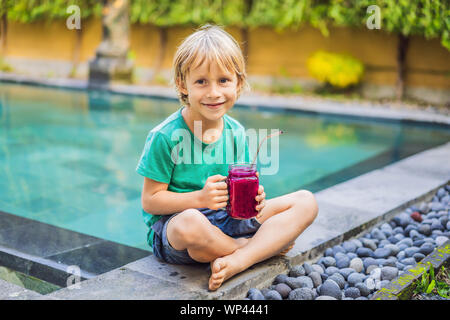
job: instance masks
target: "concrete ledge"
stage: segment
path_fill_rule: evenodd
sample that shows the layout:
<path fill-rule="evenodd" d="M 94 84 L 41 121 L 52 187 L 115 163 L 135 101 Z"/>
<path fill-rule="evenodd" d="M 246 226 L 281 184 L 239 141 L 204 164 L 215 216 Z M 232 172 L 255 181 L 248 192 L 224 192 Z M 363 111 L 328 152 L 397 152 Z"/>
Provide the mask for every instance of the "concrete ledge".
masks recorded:
<path fill-rule="evenodd" d="M 0 278 L 0 300 L 29 300 L 42 299 L 43 295 L 36 292 L 32 291 L 11 283 L 5 281 Z"/>
<path fill-rule="evenodd" d="M 410 298 L 416 285 L 416 281 L 420 280 L 423 274 L 428 272 L 430 268 L 430 265 L 433 266 L 434 270 L 438 270 L 443 265 L 450 265 L 450 240 L 449 240 L 441 246 L 437 248 L 429 255 L 419 262 L 413 267 L 409 269 L 404 273 L 393 280 L 387 286 L 380 289 L 372 296 L 371 300 L 405 300 Z"/>
<path fill-rule="evenodd" d="M 210 272 L 208 264 L 202 264 L 182 266 L 162 263 L 153 256 L 146 257 L 94 278 L 80 283 L 80 289 L 63 288 L 46 296 L 59 299 L 243 299 L 251 287 L 262 288 L 268 286 L 278 273 L 287 273 L 291 266 L 314 259 L 323 253 L 325 249 L 348 239 L 354 237 L 375 225 L 390 219 L 413 203 L 430 200 L 438 188 L 447 184 L 450 179 L 450 162 L 441 160 L 450 158 L 450 143 L 441 146 L 415 155 L 388 166 L 368 173 L 319 192 L 315 194 L 319 205 L 319 215 L 313 224 L 297 239 L 294 247 L 283 257 L 275 257 L 260 263 L 230 279 L 215 292 L 208 292 L 207 287 Z M 424 173 L 425 167 L 430 169 Z"/>

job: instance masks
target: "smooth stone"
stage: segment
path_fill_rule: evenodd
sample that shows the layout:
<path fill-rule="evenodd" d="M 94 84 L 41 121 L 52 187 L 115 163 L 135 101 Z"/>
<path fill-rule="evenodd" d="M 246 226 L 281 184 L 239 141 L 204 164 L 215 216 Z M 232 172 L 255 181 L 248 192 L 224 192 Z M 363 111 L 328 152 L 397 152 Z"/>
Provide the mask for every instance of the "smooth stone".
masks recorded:
<path fill-rule="evenodd" d="M 324 256 L 333 256 L 333 252 L 332 248 L 327 248 L 325 251 Z"/>
<path fill-rule="evenodd" d="M 401 263 L 405 265 L 415 265 L 416 262 L 414 258 L 410 257 L 411 258 L 407 258 L 400 260 Z"/>
<path fill-rule="evenodd" d="M 444 229 L 442 225 L 439 220 L 435 220 L 431 225 L 431 229 L 432 231 L 434 230 L 438 230 L 443 231 Z"/>
<path fill-rule="evenodd" d="M 415 247 L 419 247 L 423 245 L 425 242 L 423 239 L 419 239 L 421 240 L 416 240 L 413 242 L 413 246 Z"/>
<path fill-rule="evenodd" d="M 359 273 L 363 271 L 364 267 L 364 265 L 362 259 L 359 258 L 355 258 L 350 261 L 349 268 L 350 268 L 354 270 Z"/>
<path fill-rule="evenodd" d="M 380 280 L 381 278 L 381 268 L 377 268 L 373 269 L 370 273 L 370 277 L 374 279 L 375 280 Z"/>
<path fill-rule="evenodd" d="M 444 236 L 438 236 L 437 238 L 436 236 L 435 242 L 437 246 L 442 246 L 448 239 L 448 237 Z"/>
<path fill-rule="evenodd" d="M 349 241 L 347 241 L 342 244 L 343 249 L 347 252 L 355 252 L 357 248 L 356 244 L 353 243 Z"/>
<path fill-rule="evenodd" d="M 421 253 L 425 255 L 425 256 L 430 254 L 434 250 L 434 246 L 430 243 L 428 242 L 426 242 L 420 246 L 419 251 Z"/>
<path fill-rule="evenodd" d="M 380 240 L 386 240 L 387 238 L 385 234 L 377 228 L 374 228 L 371 232 L 372 238 Z"/>
<path fill-rule="evenodd" d="M 275 278 L 273 282 L 273 284 L 286 283 L 286 281 L 289 277 L 285 274 L 278 274 Z"/>
<path fill-rule="evenodd" d="M 301 288 L 306 287 L 310 289 L 313 289 L 314 287 L 314 285 L 311 278 L 307 276 L 301 276 L 296 278 L 300 281 L 300 286 Z"/>
<path fill-rule="evenodd" d="M 373 258 L 369 257 L 363 259 L 364 268 L 366 269 L 371 265 L 377 265 L 378 267 L 378 262 Z"/>
<path fill-rule="evenodd" d="M 302 265 L 305 271 L 306 275 L 309 275 L 312 271 L 313 273 L 313 270 L 310 264 L 305 262 L 303 265 Z"/>
<path fill-rule="evenodd" d="M 351 273 L 348 277 L 347 281 L 349 285 L 349 286 L 353 287 L 357 284 L 355 283 L 363 282 L 366 276 L 364 274 L 358 273 L 354 272 L 356 273 Z"/>
<path fill-rule="evenodd" d="M 349 287 L 349 288 L 345 290 L 345 297 L 349 297 L 355 299 L 361 296 L 360 290 L 358 288 L 354 287 Z"/>
<path fill-rule="evenodd" d="M 377 245 L 376 244 L 373 240 L 369 239 L 362 238 L 361 240 L 364 247 L 367 248 L 371 249 L 373 251 L 377 249 Z"/>
<path fill-rule="evenodd" d="M 397 244 L 398 246 L 402 244 L 404 244 L 408 246 L 409 247 L 413 245 L 413 240 L 411 238 L 405 237 L 404 239 L 400 240 Z"/>
<path fill-rule="evenodd" d="M 283 299 L 279 292 L 275 290 L 268 290 L 264 295 L 265 299 L 268 300 L 283 300 Z"/>
<path fill-rule="evenodd" d="M 370 291 L 364 283 L 358 283 L 354 286 L 360 291 L 360 295 L 366 297 L 370 294 Z"/>
<path fill-rule="evenodd" d="M 348 258 L 347 253 L 338 252 L 334 257 L 336 260 L 337 262 L 337 260 L 343 258 L 347 258 L 347 256 Z"/>
<path fill-rule="evenodd" d="M 402 236 L 404 231 L 402 227 L 398 226 L 394 228 L 393 231 L 395 235 L 394 234 L 394 238 L 396 234 L 402 234 Z"/>
<path fill-rule="evenodd" d="M 428 224 L 421 224 L 418 229 L 418 232 L 426 236 L 427 236 L 431 235 L 432 231 L 431 226 Z"/>
<path fill-rule="evenodd" d="M 358 255 L 356 253 L 350 252 L 348 254 L 347 252 L 347 257 L 351 260 L 354 258 L 358 257 Z"/>
<path fill-rule="evenodd" d="M 341 274 L 346 280 L 350 274 L 354 272 L 355 272 L 357 271 L 353 268 L 349 267 L 348 268 L 344 268 L 339 270 L 339 274 Z"/>
<path fill-rule="evenodd" d="M 374 252 L 374 258 L 386 258 L 391 254 L 391 250 L 387 248 L 377 248 Z"/>
<path fill-rule="evenodd" d="M 398 269 L 395 267 L 387 266 L 381 268 L 381 280 L 393 280 L 398 274 Z"/>
<path fill-rule="evenodd" d="M 247 297 L 251 300 L 265 300 L 265 298 L 264 296 L 260 290 L 255 288 L 250 288 L 247 294 Z"/>
<path fill-rule="evenodd" d="M 312 290 L 304 287 L 305 288 L 298 288 L 293 290 L 289 293 L 288 300 L 313 300 L 314 298 L 314 294 Z"/>
<path fill-rule="evenodd" d="M 338 252 L 346 253 L 345 249 L 341 246 L 340 245 L 336 245 L 332 247 L 333 251 L 333 255 L 334 255 Z"/>
<path fill-rule="evenodd" d="M 425 255 L 419 252 L 418 252 L 414 254 L 413 257 L 414 258 L 416 262 L 418 262 L 425 258 Z"/>
<path fill-rule="evenodd" d="M 328 278 L 336 282 L 342 291 L 343 288 L 344 289 L 346 283 L 346 279 L 339 273 L 336 273 L 334 274 Z"/>
<path fill-rule="evenodd" d="M 283 299 L 285 299 L 287 298 L 289 294 L 292 290 L 287 284 L 283 283 L 280 283 L 275 286 L 275 290 L 281 295 Z"/>
<path fill-rule="evenodd" d="M 336 259 L 332 257 L 324 257 L 322 260 L 323 263 L 326 268 L 331 267 L 335 267 L 336 265 Z"/>
<path fill-rule="evenodd" d="M 328 279 L 321 285 L 319 294 L 322 296 L 324 295 L 333 297 L 339 300 L 342 298 L 341 290 L 340 290 L 339 286 L 335 281 Z"/>
<path fill-rule="evenodd" d="M 289 277 L 286 281 L 285 283 L 292 289 L 302 288 L 303 283 L 299 278 L 293 277 Z"/>
<path fill-rule="evenodd" d="M 406 257 L 412 257 L 415 253 L 419 252 L 419 248 L 414 246 L 412 247 L 406 248 L 404 251 L 406 255 Z"/>
<path fill-rule="evenodd" d="M 390 250 L 391 251 L 390 255 L 397 255 L 400 250 L 398 246 L 394 244 L 389 244 L 384 247 L 385 248 L 386 248 Z"/>
<path fill-rule="evenodd" d="M 349 241 L 353 242 L 356 246 L 358 248 L 363 246 L 362 242 L 358 239 L 352 239 Z"/>
<path fill-rule="evenodd" d="M 323 267 L 317 264 L 312 264 L 311 266 L 313 270 L 314 271 L 318 272 L 320 274 L 324 273 L 324 269 L 322 268 Z"/>
<path fill-rule="evenodd" d="M 375 280 L 369 277 L 370 278 L 368 278 L 364 281 L 364 285 L 371 291 L 375 289 L 376 283 L 375 285 Z"/>
<path fill-rule="evenodd" d="M 370 248 L 363 247 L 356 249 L 356 253 L 360 258 L 367 257 L 373 257 L 374 253 L 373 252 Z"/>
<path fill-rule="evenodd" d="M 394 244 L 400 241 L 400 240 L 395 237 L 396 236 L 391 236 L 387 239 L 390 243 Z"/>
<path fill-rule="evenodd" d="M 290 271 L 289 272 L 289 276 L 292 277 L 296 277 L 305 276 L 306 272 L 305 269 L 301 266 L 297 266 L 299 265 L 292 267 Z"/>
<path fill-rule="evenodd" d="M 345 258 L 341 258 L 336 260 L 336 267 L 340 269 L 344 268 L 349 267 L 350 261 L 350 260 L 346 255 Z"/>
<path fill-rule="evenodd" d="M 322 279 L 319 273 L 315 271 L 314 271 L 310 273 L 309 272 L 308 276 L 312 281 L 314 287 L 316 288 L 320 285 L 322 284 Z"/>
<path fill-rule="evenodd" d="M 366 270 L 365 274 L 366 273 L 367 275 L 371 275 L 369 274 L 375 269 L 379 268 L 378 265 L 370 265 Z"/>
<path fill-rule="evenodd" d="M 326 267 L 325 273 L 329 276 L 333 275 L 334 273 L 338 273 L 339 271 L 339 269 L 337 267 L 331 266 L 327 268 Z"/>

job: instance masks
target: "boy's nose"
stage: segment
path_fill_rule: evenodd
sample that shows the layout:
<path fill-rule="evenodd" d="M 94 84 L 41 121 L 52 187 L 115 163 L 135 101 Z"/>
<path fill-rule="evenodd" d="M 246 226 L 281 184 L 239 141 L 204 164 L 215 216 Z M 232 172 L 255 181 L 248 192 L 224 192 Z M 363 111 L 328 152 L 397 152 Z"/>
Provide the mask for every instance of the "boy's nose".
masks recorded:
<path fill-rule="evenodd" d="M 207 97 L 210 98 L 216 98 L 220 96 L 220 92 L 217 85 L 215 84 L 211 84 L 209 91 L 208 89 Z"/>

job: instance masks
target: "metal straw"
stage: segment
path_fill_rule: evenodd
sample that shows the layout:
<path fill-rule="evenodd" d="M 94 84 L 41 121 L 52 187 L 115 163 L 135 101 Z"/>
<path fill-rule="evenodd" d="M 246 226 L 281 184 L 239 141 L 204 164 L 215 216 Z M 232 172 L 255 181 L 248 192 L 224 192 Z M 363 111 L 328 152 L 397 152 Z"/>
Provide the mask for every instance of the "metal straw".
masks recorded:
<path fill-rule="evenodd" d="M 260 148 L 263 142 L 268 139 L 274 137 L 272 136 L 280 135 L 284 133 L 286 133 L 286 131 L 278 130 L 280 131 L 271 134 L 265 137 L 260 143 L 257 150 L 256 154 L 252 163 L 252 167 L 254 163 L 255 163 L 260 150 Z"/>

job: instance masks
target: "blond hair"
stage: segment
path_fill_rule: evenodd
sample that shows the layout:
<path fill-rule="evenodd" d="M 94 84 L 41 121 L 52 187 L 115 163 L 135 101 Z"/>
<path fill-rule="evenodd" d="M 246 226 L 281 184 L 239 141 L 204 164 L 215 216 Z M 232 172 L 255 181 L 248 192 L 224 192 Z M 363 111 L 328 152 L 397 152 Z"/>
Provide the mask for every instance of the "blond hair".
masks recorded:
<path fill-rule="evenodd" d="M 174 78 L 175 89 L 182 104 L 188 105 L 188 96 L 180 92 L 180 86 L 185 84 L 186 76 L 191 68 L 201 65 L 205 60 L 209 62 L 215 62 L 223 69 L 236 74 L 238 81 L 238 97 L 244 90 L 248 90 L 249 86 L 245 69 L 245 61 L 239 45 L 235 39 L 221 27 L 208 24 L 201 27 L 185 39 L 177 49 L 173 60 Z"/>

